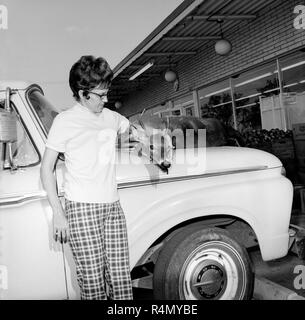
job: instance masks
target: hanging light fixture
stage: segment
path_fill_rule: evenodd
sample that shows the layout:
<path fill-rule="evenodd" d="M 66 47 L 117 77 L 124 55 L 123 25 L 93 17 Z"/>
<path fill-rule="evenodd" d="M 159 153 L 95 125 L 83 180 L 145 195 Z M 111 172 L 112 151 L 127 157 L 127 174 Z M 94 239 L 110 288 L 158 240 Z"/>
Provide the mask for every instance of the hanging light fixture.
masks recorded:
<path fill-rule="evenodd" d="M 177 79 L 177 74 L 173 69 L 172 71 L 171 64 L 171 56 L 167 57 L 169 58 L 169 67 L 165 73 L 164 76 L 166 81 L 169 82 L 175 82 Z"/>
<path fill-rule="evenodd" d="M 226 39 L 224 39 L 223 35 L 222 26 L 223 20 L 218 20 L 217 22 L 219 23 L 221 35 L 221 39 L 217 41 L 216 41 L 215 45 L 215 49 L 216 53 L 223 56 L 227 55 L 231 52 L 232 48 L 232 45 L 230 41 Z"/>
<path fill-rule="evenodd" d="M 165 74 L 165 80 L 168 82 L 173 82 L 175 81 L 177 77 L 176 73 L 172 70 L 167 70 Z"/>
<path fill-rule="evenodd" d="M 135 79 L 143 73 L 154 65 L 154 61 L 153 59 L 151 60 L 145 65 L 140 69 L 133 74 L 129 79 L 129 81 L 131 81 Z"/>
<path fill-rule="evenodd" d="M 120 101 L 116 101 L 115 103 L 115 107 L 116 109 L 120 109 L 122 106 L 122 102 Z"/>

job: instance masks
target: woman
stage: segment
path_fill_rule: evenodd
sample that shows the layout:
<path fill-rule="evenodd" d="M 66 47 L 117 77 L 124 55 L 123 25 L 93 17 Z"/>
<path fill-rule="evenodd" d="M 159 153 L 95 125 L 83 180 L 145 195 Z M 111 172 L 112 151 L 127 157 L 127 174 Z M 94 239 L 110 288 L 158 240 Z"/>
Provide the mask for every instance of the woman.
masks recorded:
<path fill-rule="evenodd" d="M 55 241 L 69 241 L 77 268 L 77 277 L 82 299 L 132 299 L 132 291 L 129 266 L 129 258 L 126 223 L 123 211 L 120 205 L 115 176 L 115 145 L 117 134 L 124 132 L 129 129 L 129 121 L 121 115 L 104 107 L 113 74 L 106 60 L 100 57 L 82 56 L 72 67 L 70 71 L 69 84 L 77 103 L 71 108 L 62 112 L 55 118 L 49 133 L 42 162 L 41 173 L 41 179 L 53 211 L 53 229 Z M 59 153 L 64 153 L 66 165 L 65 182 L 65 211 L 62 207 L 56 191 L 56 183 L 53 171 Z"/>

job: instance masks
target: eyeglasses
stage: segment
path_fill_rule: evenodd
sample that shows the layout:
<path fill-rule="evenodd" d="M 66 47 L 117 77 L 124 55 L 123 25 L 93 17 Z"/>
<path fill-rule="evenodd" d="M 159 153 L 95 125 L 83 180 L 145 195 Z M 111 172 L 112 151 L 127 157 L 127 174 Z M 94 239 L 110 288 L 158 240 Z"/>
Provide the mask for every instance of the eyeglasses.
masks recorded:
<path fill-rule="evenodd" d="M 88 92 L 93 94 L 97 96 L 102 100 L 106 99 L 107 97 L 108 91 L 102 94 L 98 94 L 98 93 L 92 91 L 88 91 Z"/>

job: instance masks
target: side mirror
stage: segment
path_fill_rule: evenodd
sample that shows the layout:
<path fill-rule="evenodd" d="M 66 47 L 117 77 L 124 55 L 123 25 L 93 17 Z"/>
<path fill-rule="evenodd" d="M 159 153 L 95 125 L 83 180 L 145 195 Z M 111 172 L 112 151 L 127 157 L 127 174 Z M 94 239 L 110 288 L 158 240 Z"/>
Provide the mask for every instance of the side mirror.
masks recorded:
<path fill-rule="evenodd" d="M 10 102 L 10 98 L 11 92 L 10 88 L 6 88 L 5 110 L 0 110 L 0 143 L 5 143 L 8 149 L 9 159 L 9 164 L 12 172 L 13 171 L 14 171 L 18 169 L 18 168 L 14 163 L 12 151 L 12 143 L 16 141 L 17 141 L 17 119 L 15 115 L 11 112 Z"/>
<path fill-rule="evenodd" d="M 4 110 L 0 110 L 0 142 L 5 143 L 11 143 L 16 141 L 17 139 L 17 121 L 16 116 L 11 113 L 11 112 Z"/>

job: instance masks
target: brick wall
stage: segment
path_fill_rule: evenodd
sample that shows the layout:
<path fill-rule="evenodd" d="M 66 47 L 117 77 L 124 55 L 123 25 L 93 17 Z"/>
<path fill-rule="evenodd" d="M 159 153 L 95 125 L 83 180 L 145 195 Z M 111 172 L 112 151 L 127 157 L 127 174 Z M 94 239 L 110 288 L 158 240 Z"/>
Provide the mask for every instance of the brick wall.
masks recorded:
<path fill-rule="evenodd" d="M 157 105 L 163 102 L 189 92 L 190 91 L 231 75 L 276 57 L 299 47 L 305 46 L 305 29 L 298 30 L 294 28 L 293 21 L 296 16 L 293 12 L 295 6 L 300 4 L 305 5 L 305 0 L 282 0 L 267 7 L 258 13 L 258 18 L 253 21 L 242 21 L 239 26 L 230 32 L 225 33 L 225 37 L 231 41 L 233 49 L 229 56 L 225 57 L 216 55 L 213 41 L 199 51 L 195 56 L 187 57 L 180 61 L 176 69 L 179 75 L 180 84 L 177 93 L 173 89 L 173 84 L 171 84 L 159 79 L 152 81 L 146 88 L 141 91 L 132 93 L 124 102 L 124 107 L 119 111 L 128 116 Z"/>

